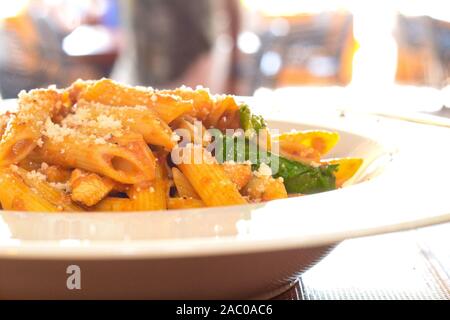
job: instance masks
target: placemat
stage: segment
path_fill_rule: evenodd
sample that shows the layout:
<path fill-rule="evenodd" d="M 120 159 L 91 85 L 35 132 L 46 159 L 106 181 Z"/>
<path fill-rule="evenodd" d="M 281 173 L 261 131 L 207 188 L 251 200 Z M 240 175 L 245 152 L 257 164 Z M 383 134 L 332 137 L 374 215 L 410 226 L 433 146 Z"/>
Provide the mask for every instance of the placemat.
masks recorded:
<path fill-rule="evenodd" d="M 309 300 L 360 300 L 365 299 L 376 300 L 380 299 L 419 300 L 425 299 L 438 300 L 450 300 L 450 223 L 422 229 L 345 241 L 337 247 L 332 253 L 303 275 L 291 289 L 274 299 L 294 300 L 298 299 Z"/>

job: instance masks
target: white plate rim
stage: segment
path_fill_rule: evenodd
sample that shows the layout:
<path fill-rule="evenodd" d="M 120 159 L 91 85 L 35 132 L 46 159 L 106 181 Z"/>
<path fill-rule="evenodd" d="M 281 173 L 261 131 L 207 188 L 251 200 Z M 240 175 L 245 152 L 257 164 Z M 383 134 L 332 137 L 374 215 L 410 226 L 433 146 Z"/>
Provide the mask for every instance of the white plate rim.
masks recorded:
<path fill-rule="evenodd" d="M 285 237 L 260 239 L 251 238 L 221 237 L 217 239 L 205 238 L 199 238 L 168 240 L 135 240 L 127 242 L 109 241 L 95 241 L 86 245 L 70 246 L 61 246 L 58 241 L 23 241 L 19 243 L 7 243 L 0 241 L 0 259 L 153 259 L 170 258 L 191 257 L 211 255 L 238 254 L 276 250 L 284 250 L 331 245 L 352 238 L 406 230 L 443 223 L 450 221 L 450 212 L 443 212 L 432 216 L 417 219 L 405 220 L 399 223 L 387 224 L 369 228 L 357 229 L 306 237 L 300 235 L 296 236 L 290 235 Z M 367 134 L 360 132 L 355 132 L 347 128 L 346 132 L 367 136 Z M 216 211 L 221 210 L 221 208 L 213 208 L 207 210 Z M 254 205 L 246 205 L 245 208 L 254 207 Z M 189 214 L 190 210 L 185 210 L 184 213 Z M 148 212 L 138 214 L 152 214 Z"/>

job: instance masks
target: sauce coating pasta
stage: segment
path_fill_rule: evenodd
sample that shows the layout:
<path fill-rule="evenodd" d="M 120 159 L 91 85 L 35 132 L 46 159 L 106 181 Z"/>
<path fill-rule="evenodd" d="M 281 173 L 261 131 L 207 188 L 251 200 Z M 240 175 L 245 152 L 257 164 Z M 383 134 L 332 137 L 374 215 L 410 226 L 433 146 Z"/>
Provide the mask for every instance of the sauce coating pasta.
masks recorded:
<path fill-rule="evenodd" d="M 112 211 L 147 211 L 196 208 L 254 203 L 331 190 L 343 186 L 361 167 L 363 159 L 323 159 L 338 141 L 339 136 L 336 132 L 317 131 L 299 131 L 276 135 L 270 132 L 263 118 L 252 114 L 248 105 L 237 102 L 232 95 L 212 95 L 208 89 L 183 87 L 173 90 L 156 90 L 151 88 L 126 86 L 109 79 L 86 81 L 78 80 L 66 89 L 37 89 L 19 94 L 17 111 L 0 114 L 0 203 L 3 210 L 51 212 Z"/>

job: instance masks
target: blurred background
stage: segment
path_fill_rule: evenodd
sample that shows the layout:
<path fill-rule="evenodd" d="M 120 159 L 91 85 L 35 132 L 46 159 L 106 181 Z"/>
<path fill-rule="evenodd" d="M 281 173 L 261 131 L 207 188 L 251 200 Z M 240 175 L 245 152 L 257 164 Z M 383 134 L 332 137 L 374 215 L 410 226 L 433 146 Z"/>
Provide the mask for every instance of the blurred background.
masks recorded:
<path fill-rule="evenodd" d="M 224 92 L 242 95 L 259 95 L 275 91 L 287 92 L 294 90 L 305 97 L 315 97 L 318 87 L 328 93 L 318 98 L 321 103 L 337 102 L 345 91 L 361 103 L 361 98 L 383 104 L 387 100 L 379 100 L 380 95 L 388 96 L 390 101 L 400 101 L 411 108 L 437 109 L 450 102 L 450 13 L 446 0 L 395 0 L 367 1 L 345 0 L 74 0 L 17 0 L 0 2 L 0 92 L 3 98 L 14 98 L 20 90 L 51 85 L 65 86 L 79 78 L 86 79 L 108 77 L 134 84 L 163 88 L 185 85 L 210 87 L 212 92 Z"/>

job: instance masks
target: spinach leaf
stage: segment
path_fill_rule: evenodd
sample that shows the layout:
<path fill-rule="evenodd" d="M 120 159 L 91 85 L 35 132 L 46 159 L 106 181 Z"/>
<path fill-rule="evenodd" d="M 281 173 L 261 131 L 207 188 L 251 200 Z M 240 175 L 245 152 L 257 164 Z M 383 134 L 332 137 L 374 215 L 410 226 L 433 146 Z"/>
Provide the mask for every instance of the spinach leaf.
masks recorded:
<path fill-rule="evenodd" d="M 263 117 L 255 115 L 252 114 L 250 109 L 248 105 L 244 104 L 242 105 L 241 105 L 239 110 L 240 112 L 240 119 L 241 127 L 245 130 L 243 131 L 252 130 L 258 132 L 259 130 L 267 127 L 267 125 Z"/>
<path fill-rule="evenodd" d="M 288 159 L 273 154 L 265 150 L 258 150 L 258 146 L 247 138 L 245 140 L 230 136 L 223 136 L 221 143 L 216 145 L 216 156 L 221 163 L 227 160 L 232 160 L 238 162 L 251 161 L 253 170 L 257 170 L 262 163 L 264 163 L 273 169 L 275 168 L 273 175 L 275 178 L 282 177 L 288 193 L 295 193 L 310 194 L 332 190 L 336 188 L 334 173 L 338 170 L 338 165 L 321 165 L 317 167 Z M 219 154 L 223 158 L 218 157 Z"/>
<path fill-rule="evenodd" d="M 318 167 L 315 167 L 305 164 L 280 157 L 279 162 L 280 160 L 279 170 L 275 177 L 283 177 L 285 186 L 288 193 L 294 193 L 309 194 L 322 192 L 336 189 L 335 177 L 334 173 L 338 170 L 338 165 L 322 165 Z"/>

